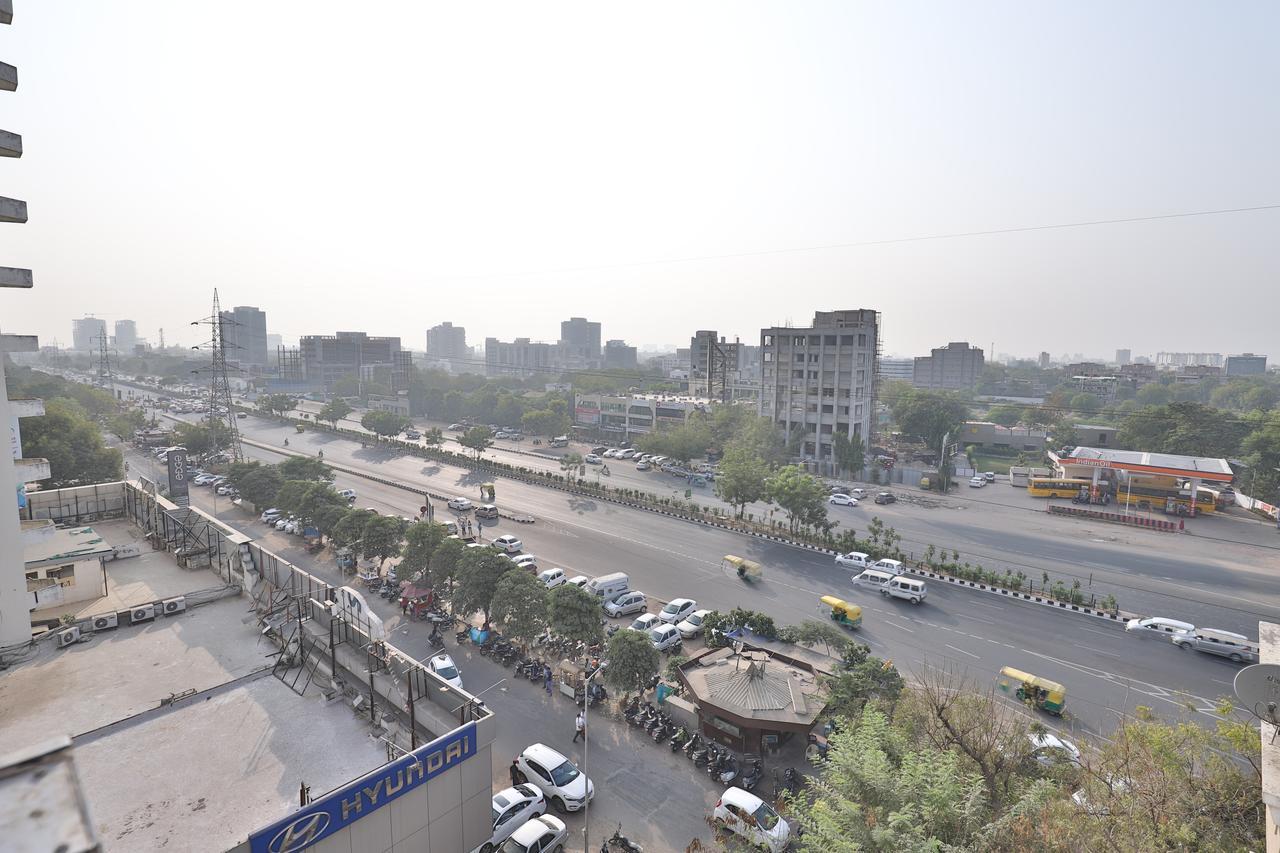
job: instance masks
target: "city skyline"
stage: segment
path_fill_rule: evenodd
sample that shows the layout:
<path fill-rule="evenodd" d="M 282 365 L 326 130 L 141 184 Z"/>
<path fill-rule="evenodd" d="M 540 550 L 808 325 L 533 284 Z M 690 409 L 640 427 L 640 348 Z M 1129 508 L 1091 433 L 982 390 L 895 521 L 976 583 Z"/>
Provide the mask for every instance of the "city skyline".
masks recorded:
<path fill-rule="evenodd" d="M 294 339 L 321 329 L 356 328 L 415 342 L 443 318 L 485 336 L 552 340 L 566 315 L 601 321 L 605 337 L 639 344 L 683 339 L 666 317 L 751 342 L 763 327 L 804 323 L 813 312 L 867 304 L 882 313 L 885 351 L 919 355 L 953 338 L 996 342 L 1003 352 L 1159 350 L 1194 316 L 1198 349 L 1268 351 L 1280 305 L 1275 209 L 1030 231 L 1026 229 L 1280 204 L 1280 165 L 1270 153 L 1280 120 L 1261 81 L 1280 72 L 1267 38 L 1280 24 L 1274 5 L 1096 4 L 1066 8 L 715 4 L 640 18 L 590 5 L 559 10 L 504 6 L 499 27 L 480 9 L 360 9 L 284 3 L 254 8 L 251 20 L 209 20 L 198 8 L 140 0 L 126 12 L 85 2 L 24 7 L 23 37 L 6 46 L 24 81 L 9 100 L 9 124 L 34 143 L 6 192 L 28 202 L 31 216 L 11 254 L 40 285 L 8 300 L 4 326 L 62 340 L 67 334 L 61 312 L 136 319 L 140 336 L 190 343 L 180 328 L 204 315 L 215 285 L 229 304 L 257 305 L 275 318 L 272 331 Z M 1052 323 L 1038 307 L 1126 321 L 1122 343 L 1111 322 Z M 361 143 L 352 153 L 317 144 L 327 127 L 346 127 Z M 338 81 L 319 74 L 338 48 L 350 66 Z M 82 133 L 92 127 L 128 128 L 85 146 Z M 299 14 L 308 18 L 309 39 L 295 37 Z M 653 71 L 653 45 L 663 49 L 662 71 Z M 226 145 L 228 128 L 247 144 Z"/>

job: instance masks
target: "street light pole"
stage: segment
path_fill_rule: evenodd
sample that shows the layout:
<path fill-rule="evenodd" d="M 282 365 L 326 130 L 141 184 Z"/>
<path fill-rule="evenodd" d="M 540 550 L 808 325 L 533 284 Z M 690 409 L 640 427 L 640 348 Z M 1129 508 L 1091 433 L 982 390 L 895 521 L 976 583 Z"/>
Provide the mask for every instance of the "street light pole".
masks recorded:
<path fill-rule="evenodd" d="M 590 849 L 589 836 L 589 805 L 591 797 L 591 783 L 587 769 L 589 746 L 590 728 L 586 724 L 589 691 L 591 680 L 603 671 L 603 667 L 599 667 L 584 680 L 584 694 L 582 708 L 582 712 L 584 720 L 584 745 L 582 774 L 586 779 L 584 809 L 584 822 L 583 833 L 585 853 L 589 853 Z"/>

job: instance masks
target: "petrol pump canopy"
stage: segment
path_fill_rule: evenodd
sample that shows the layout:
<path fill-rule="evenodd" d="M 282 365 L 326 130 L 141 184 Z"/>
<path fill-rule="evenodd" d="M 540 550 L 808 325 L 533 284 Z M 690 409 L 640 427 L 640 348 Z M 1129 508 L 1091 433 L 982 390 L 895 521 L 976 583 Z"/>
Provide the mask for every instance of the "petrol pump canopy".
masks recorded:
<path fill-rule="evenodd" d="M 1184 478 L 1197 478 L 1203 481 L 1230 483 L 1234 475 L 1226 459 L 1100 448 L 1076 447 L 1067 455 L 1056 456 L 1059 466 L 1070 467 L 1116 469 L 1134 473 L 1161 474 Z"/>

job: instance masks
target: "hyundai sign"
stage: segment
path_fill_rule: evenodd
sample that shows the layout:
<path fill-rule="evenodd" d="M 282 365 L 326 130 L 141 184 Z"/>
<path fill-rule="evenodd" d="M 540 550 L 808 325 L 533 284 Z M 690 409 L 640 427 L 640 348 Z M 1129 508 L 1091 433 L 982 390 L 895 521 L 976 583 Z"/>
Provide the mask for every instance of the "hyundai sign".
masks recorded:
<path fill-rule="evenodd" d="M 249 839 L 251 853 L 291 853 L 302 850 L 337 832 L 464 761 L 476 753 L 475 723 L 470 723 L 316 800 L 283 819 L 252 834 Z"/>

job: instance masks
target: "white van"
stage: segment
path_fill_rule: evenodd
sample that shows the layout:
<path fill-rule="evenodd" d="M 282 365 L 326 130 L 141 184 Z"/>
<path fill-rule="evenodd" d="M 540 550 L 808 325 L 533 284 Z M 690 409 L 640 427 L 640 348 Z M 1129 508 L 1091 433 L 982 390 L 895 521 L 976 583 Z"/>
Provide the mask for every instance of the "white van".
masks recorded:
<path fill-rule="evenodd" d="M 901 598 L 909 601 L 913 604 L 918 604 L 926 598 L 927 592 L 924 580 L 902 576 L 896 576 L 891 579 L 888 584 L 881 589 L 882 595 Z"/>
<path fill-rule="evenodd" d="M 1198 628 L 1193 631 L 1173 635 L 1170 640 L 1184 650 L 1191 649 L 1228 658 L 1237 663 L 1256 661 L 1256 655 L 1248 638 L 1239 634 L 1217 629 Z"/>
<path fill-rule="evenodd" d="M 880 590 L 886 587 L 895 575 L 873 568 L 868 568 L 859 574 L 852 577 L 850 581 L 856 585 L 872 586 L 875 589 Z"/>
<path fill-rule="evenodd" d="M 611 601 L 630 590 L 629 579 L 627 573 L 615 572 L 592 579 L 586 583 L 585 589 L 603 600 L 602 603 Z"/>
<path fill-rule="evenodd" d="M 901 575 L 905 573 L 906 569 L 901 561 L 886 558 L 875 562 L 871 567 L 881 571 L 896 575 Z"/>
<path fill-rule="evenodd" d="M 1176 634 L 1193 633 L 1196 627 L 1189 623 L 1163 617 L 1147 617 L 1127 620 L 1125 627 L 1126 632 L 1148 635 L 1158 635 L 1165 636 Z"/>

